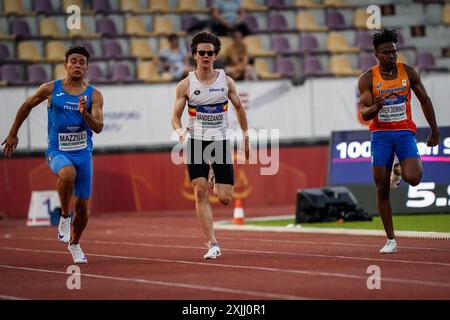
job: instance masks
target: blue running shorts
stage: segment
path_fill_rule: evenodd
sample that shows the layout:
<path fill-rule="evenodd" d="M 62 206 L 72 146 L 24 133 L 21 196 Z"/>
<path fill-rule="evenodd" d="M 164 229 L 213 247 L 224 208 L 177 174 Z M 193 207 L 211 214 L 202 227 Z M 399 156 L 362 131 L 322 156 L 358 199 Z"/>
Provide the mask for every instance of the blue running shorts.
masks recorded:
<path fill-rule="evenodd" d="M 52 150 L 46 152 L 46 159 L 51 170 L 56 174 L 65 166 L 74 166 L 76 173 L 76 178 L 74 186 L 74 194 L 75 196 L 85 200 L 89 198 L 92 191 L 92 176 L 93 172 L 92 163 L 92 152 L 71 153 Z"/>
<path fill-rule="evenodd" d="M 408 158 L 420 158 L 414 132 L 409 130 L 400 130 L 398 131 L 376 131 L 371 133 L 371 143 L 372 165 L 373 167 L 378 166 L 386 166 L 391 170 L 395 152 L 400 162 Z"/>

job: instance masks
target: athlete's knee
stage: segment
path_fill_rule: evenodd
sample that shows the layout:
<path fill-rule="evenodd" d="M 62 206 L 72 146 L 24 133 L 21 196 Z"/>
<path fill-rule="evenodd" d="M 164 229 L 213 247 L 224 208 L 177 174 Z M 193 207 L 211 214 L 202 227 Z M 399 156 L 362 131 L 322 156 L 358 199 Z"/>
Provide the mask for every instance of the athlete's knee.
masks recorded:
<path fill-rule="evenodd" d="M 207 199 L 208 195 L 208 189 L 207 185 L 203 185 L 203 184 L 201 185 L 196 185 L 194 188 L 195 196 L 198 201 L 204 200 Z"/>
<path fill-rule="evenodd" d="M 75 203 L 75 210 L 76 214 L 84 216 L 88 216 L 89 215 L 88 204 L 85 202 L 77 202 L 79 203 Z"/>
<path fill-rule="evenodd" d="M 74 168 L 72 167 L 65 167 L 58 172 L 58 176 L 61 181 L 65 183 L 74 183 L 76 179 L 76 172 Z"/>
<path fill-rule="evenodd" d="M 421 181 L 422 175 L 416 175 L 414 176 L 406 176 L 402 178 L 410 185 L 413 186 L 417 186 Z"/>
<path fill-rule="evenodd" d="M 218 198 L 219 202 L 224 205 L 228 205 L 231 201 L 231 196 L 227 195 L 220 195 L 219 193 Z"/>

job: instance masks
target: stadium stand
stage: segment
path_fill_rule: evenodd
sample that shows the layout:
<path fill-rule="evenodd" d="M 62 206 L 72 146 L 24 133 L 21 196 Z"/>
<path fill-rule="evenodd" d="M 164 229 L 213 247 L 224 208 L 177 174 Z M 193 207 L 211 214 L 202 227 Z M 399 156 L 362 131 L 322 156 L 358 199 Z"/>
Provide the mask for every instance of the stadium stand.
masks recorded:
<path fill-rule="evenodd" d="M 63 75 L 63 53 L 70 45 L 79 44 L 85 45 L 91 53 L 92 61 L 101 63 L 101 69 L 92 71 L 91 81 L 114 82 L 113 78 L 125 82 L 166 82 L 170 79 L 150 63 L 155 54 L 166 45 L 165 36 L 173 32 L 179 35 L 183 45 L 188 45 L 192 32 L 188 31 L 199 22 L 208 20 L 213 0 L 62 0 L 0 0 L 0 66 L 2 70 L 2 85 L 13 85 L 27 83 L 30 79 L 28 72 L 39 73 L 28 66 L 38 63 L 45 63 L 44 71 L 47 77 Z M 372 53 L 372 30 L 366 30 L 367 8 L 371 3 L 367 0 L 244 0 L 240 3 L 246 11 L 245 21 L 252 34 L 244 38 L 251 57 L 256 58 L 256 66 L 260 79 L 292 78 L 310 76 L 354 75 L 356 70 L 365 70 L 375 63 Z M 450 45 L 450 3 L 443 1 L 421 1 L 405 0 L 398 2 L 385 0 L 379 3 L 383 15 L 382 27 L 396 28 L 398 35 L 399 60 L 413 65 L 422 72 L 447 72 L 450 67 L 449 51 Z M 82 13 L 79 29 L 67 29 L 66 19 L 73 12 L 65 12 L 72 5 L 78 6 Z M 223 36 L 222 41 L 222 52 L 231 44 L 230 38 Z M 11 80 L 11 74 L 19 75 L 16 82 Z M 118 60 L 125 66 L 116 67 Z"/>

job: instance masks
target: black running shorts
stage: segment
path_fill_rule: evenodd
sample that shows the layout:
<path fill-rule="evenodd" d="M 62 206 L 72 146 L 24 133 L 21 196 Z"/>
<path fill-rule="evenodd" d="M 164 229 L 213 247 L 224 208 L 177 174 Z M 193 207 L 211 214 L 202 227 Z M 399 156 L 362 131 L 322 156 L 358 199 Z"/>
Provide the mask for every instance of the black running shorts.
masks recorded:
<path fill-rule="evenodd" d="M 215 179 L 215 183 L 234 185 L 234 177 L 233 164 L 231 154 L 231 146 L 229 140 L 203 141 L 204 140 L 189 139 L 187 143 L 187 166 L 190 179 L 191 180 L 201 177 L 208 179 L 209 170 L 211 165 L 214 172 Z"/>

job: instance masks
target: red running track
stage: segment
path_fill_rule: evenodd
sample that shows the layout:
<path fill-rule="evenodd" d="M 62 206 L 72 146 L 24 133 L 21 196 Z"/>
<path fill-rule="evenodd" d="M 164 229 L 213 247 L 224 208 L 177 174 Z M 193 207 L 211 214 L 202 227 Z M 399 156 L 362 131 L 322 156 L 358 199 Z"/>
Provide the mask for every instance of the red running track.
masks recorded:
<path fill-rule="evenodd" d="M 73 263 L 65 244 L 56 241 L 56 227 L 25 227 L 25 220 L 12 220 L 0 221 L 0 299 L 85 299 L 212 300 L 347 299 L 450 299 L 450 240 L 398 239 L 399 253 L 392 255 L 380 255 L 378 251 L 386 239 L 380 237 L 320 235 L 286 233 L 227 231 L 216 231 L 222 250 L 222 256 L 215 260 L 202 260 L 206 249 L 203 236 L 193 213 L 153 216 L 145 215 L 99 216 L 91 218 L 81 243 L 89 263 L 81 266 L 81 290 L 71 290 L 67 289 L 67 268 Z M 381 288 L 369 290 L 367 286 L 368 277 L 367 268 L 372 265 L 379 266 L 381 273 Z"/>

